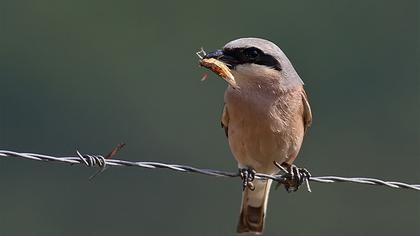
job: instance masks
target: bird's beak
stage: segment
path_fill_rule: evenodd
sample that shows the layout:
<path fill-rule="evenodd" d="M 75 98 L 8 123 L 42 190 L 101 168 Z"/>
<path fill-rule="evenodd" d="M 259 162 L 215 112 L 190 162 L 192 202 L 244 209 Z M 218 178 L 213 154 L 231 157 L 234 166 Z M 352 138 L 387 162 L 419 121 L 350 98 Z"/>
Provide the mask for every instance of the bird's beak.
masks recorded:
<path fill-rule="evenodd" d="M 224 54 L 222 50 L 221 51 L 220 49 L 213 52 L 208 53 L 202 58 L 213 58 L 223 62 L 224 63 L 230 68 L 228 69 L 233 69 L 235 65 L 237 65 L 238 62 L 237 61 L 234 57 Z"/>
<path fill-rule="evenodd" d="M 239 87 L 236 82 L 234 77 L 231 72 L 233 59 L 231 57 L 224 55 L 222 50 L 218 50 L 210 53 L 205 53 L 204 50 L 200 50 L 202 51 L 197 52 L 197 54 L 200 58 L 200 62 L 199 60 L 200 65 L 209 69 L 220 76 L 221 77 L 230 85 L 235 89 L 239 88 Z M 204 56 L 199 54 L 204 53 Z"/>

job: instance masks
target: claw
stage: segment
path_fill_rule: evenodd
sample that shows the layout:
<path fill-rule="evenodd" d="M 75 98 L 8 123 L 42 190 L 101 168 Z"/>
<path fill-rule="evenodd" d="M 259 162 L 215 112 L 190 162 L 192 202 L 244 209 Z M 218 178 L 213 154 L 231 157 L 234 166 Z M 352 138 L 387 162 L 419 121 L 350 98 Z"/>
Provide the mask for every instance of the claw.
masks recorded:
<path fill-rule="evenodd" d="M 307 169 L 303 168 L 299 168 L 295 165 L 291 165 L 285 162 L 281 164 L 274 162 L 275 165 L 285 173 L 284 175 L 286 179 L 283 183 L 278 183 L 275 188 L 276 189 L 282 184 L 284 184 L 286 191 L 290 193 L 290 192 L 294 192 L 298 190 L 299 186 L 303 184 L 304 181 L 306 185 L 309 192 L 311 192 L 311 189 L 309 184 L 309 180 L 311 176 L 310 172 Z"/>
<path fill-rule="evenodd" d="M 242 183 L 243 191 L 247 188 L 254 192 L 255 188 L 255 187 L 252 182 L 255 178 L 256 171 L 254 169 L 248 168 L 241 168 L 240 170 L 239 168 L 239 173 L 242 180 Z"/>

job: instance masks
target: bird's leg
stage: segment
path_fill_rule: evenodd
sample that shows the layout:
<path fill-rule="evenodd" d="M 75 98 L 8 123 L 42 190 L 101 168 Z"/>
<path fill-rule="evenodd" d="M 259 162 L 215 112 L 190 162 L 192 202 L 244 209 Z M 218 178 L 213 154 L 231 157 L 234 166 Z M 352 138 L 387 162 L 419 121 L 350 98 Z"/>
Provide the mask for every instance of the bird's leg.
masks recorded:
<path fill-rule="evenodd" d="M 244 191 L 247 187 L 248 188 L 252 191 L 256 189 L 255 188 L 252 182 L 255 178 L 256 171 L 254 169 L 250 168 L 239 168 L 239 174 L 242 180 L 243 188 Z"/>
<path fill-rule="evenodd" d="M 287 192 L 293 192 L 297 191 L 300 185 L 304 182 L 306 183 L 309 192 L 311 192 L 311 190 L 309 184 L 309 180 L 311 176 L 310 172 L 307 169 L 303 168 L 299 168 L 295 165 L 284 162 L 281 164 L 277 164 L 279 163 L 275 162 L 275 165 L 285 172 L 287 173 L 283 176 L 285 176 L 285 180 L 283 183 Z M 280 184 L 280 183 L 275 187 L 277 188 Z"/>

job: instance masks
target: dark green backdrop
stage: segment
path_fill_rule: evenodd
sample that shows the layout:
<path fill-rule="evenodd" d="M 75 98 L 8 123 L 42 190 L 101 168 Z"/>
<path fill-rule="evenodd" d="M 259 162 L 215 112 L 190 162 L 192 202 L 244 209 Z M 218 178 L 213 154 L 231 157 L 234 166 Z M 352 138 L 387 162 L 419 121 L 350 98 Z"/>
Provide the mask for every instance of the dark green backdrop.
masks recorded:
<path fill-rule="evenodd" d="M 254 1 L 158 2 L 92 0 L 29 0 L 25 1 L 1 0 L 0 9 L 0 149 L 42 153 L 56 155 L 74 155 L 76 148 L 86 153 L 106 153 L 121 140 L 128 146 L 118 155 L 119 159 L 160 161 L 236 171 L 236 167 L 219 124 L 225 83 L 212 74 L 206 82 L 199 82 L 204 70 L 198 67 L 195 52 L 202 46 L 209 50 L 221 47 L 228 41 L 239 37 L 254 36 L 270 39 L 284 50 L 305 82 L 314 114 L 314 121 L 296 164 L 309 168 L 315 175 L 365 176 L 419 183 L 420 146 L 419 8 L 418 1 Z M 241 189 L 239 179 L 224 179 L 159 170 L 128 168 L 111 168 L 93 181 L 87 181 L 93 170 L 78 166 L 2 158 L 0 164 L 0 235 L 233 235 L 239 211 Z M 312 193 L 301 191 L 291 194 L 282 191 L 273 191 L 270 196 L 266 235 L 420 235 L 420 193 L 379 187 L 345 184 L 312 184 Z"/>

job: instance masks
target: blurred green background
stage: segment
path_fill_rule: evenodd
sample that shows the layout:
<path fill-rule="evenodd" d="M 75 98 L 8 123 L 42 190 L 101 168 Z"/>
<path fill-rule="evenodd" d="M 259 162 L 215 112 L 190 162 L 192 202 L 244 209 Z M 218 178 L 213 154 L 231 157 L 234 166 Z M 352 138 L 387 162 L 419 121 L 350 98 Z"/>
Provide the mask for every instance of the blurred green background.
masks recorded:
<path fill-rule="evenodd" d="M 244 2 L 224 1 L 146 2 L 130 0 L 115 1 L 49 0 L 23 1 L 1 0 L 0 8 L 0 149 L 60 155 L 74 155 L 76 148 L 85 153 L 105 154 L 122 140 L 128 145 L 116 158 L 131 160 L 157 161 L 236 171 L 236 166 L 219 123 L 226 83 L 212 75 L 206 82 L 199 82 L 205 70 L 198 67 L 195 52 L 202 46 L 209 50 L 219 48 L 232 39 L 248 36 L 262 37 L 277 43 L 286 53 L 305 82 L 314 114 L 314 120 L 296 164 L 309 168 L 314 175 L 365 176 L 419 183 L 420 146 L 419 1 L 278 1 Z M 241 190 L 239 179 L 223 179 L 168 171 L 131 168 L 110 168 L 91 182 L 87 179 L 95 170 L 77 166 L 4 158 L 0 162 L 0 235 L 234 235 L 239 210 Z M 289 195 L 282 189 L 271 192 L 265 235 L 420 235 L 420 193 L 378 187 L 349 184 L 314 184 L 312 193 L 301 191 Z"/>

